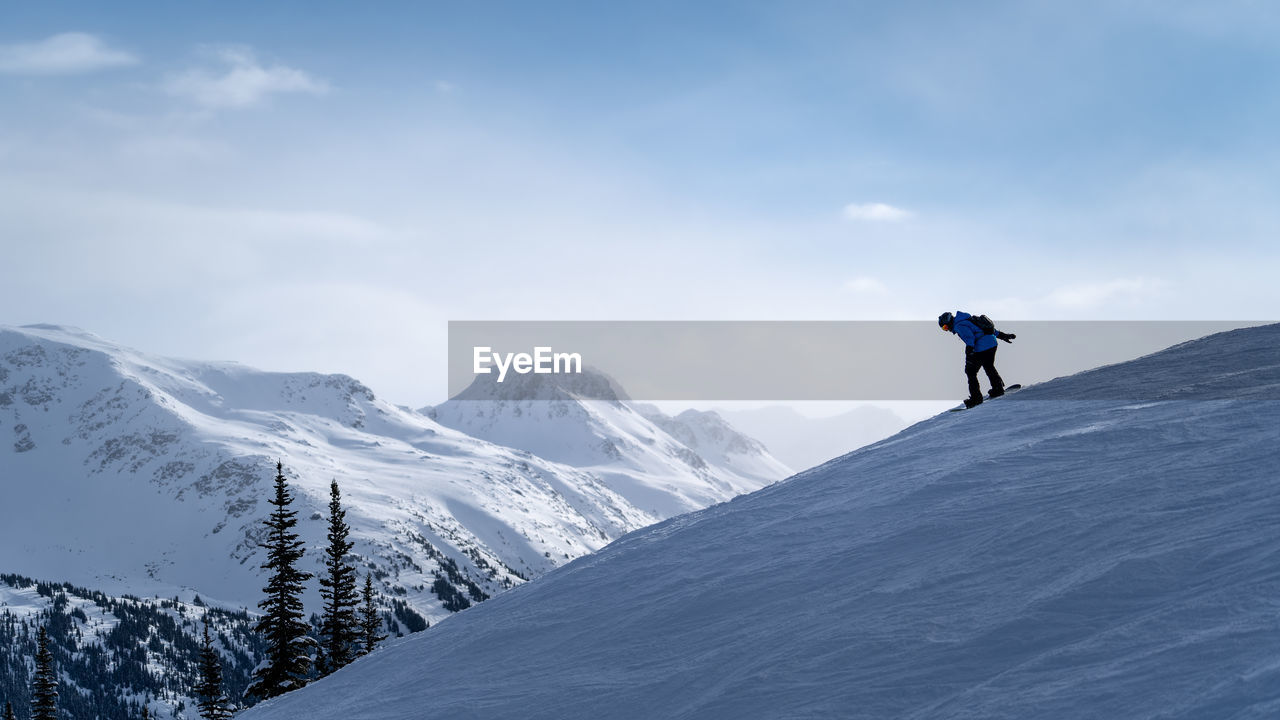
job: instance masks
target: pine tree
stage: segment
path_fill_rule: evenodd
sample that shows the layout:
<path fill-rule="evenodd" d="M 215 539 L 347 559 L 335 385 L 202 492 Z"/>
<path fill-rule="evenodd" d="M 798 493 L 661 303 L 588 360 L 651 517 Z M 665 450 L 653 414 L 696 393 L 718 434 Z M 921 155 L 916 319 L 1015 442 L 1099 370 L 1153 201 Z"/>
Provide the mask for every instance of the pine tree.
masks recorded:
<path fill-rule="evenodd" d="M 363 655 L 372 652 L 380 641 L 384 640 L 386 636 L 378 634 L 382 624 L 375 605 L 371 576 L 367 572 L 362 595 L 363 599 L 363 605 L 361 609 L 361 626 L 363 645 Z"/>
<path fill-rule="evenodd" d="M 282 464 L 278 462 L 274 498 L 270 502 L 275 508 L 265 522 L 269 530 L 267 544 L 267 559 L 261 567 L 272 572 L 264 591 L 267 595 L 258 605 L 265 613 L 255 628 L 266 640 L 266 660 L 255 670 L 254 679 L 246 693 L 262 699 L 270 698 L 305 686 L 312 661 L 311 654 L 316 642 L 308 636 L 308 625 L 304 618 L 301 596 L 304 591 L 303 583 L 312 577 L 311 573 L 299 570 L 295 564 L 304 556 L 303 544 L 293 529 L 297 523 L 297 512 L 289 509 L 292 499 L 283 475 Z"/>
<path fill-rule="evenodd" d="M 35 673 L 32 684 L 32 720 L 57 720 L 58 708 L 58 678 L 52 654 L 48 645 L 48 633 L 42 626 L 39 631 Z"/>
<path fill-rule="evenodd" d="M 329 510 L 328 546 L 326 550 L 325 573 L 319 580 L 324 607 L 320 633 L 323 640 L 323 659 L 321 673 L 328 674 L 350 663 L 355 658 L 355 644 L 362 629 L 355 615 L 359 599 L 356 583 L 356 569 L 345 560 L 353 545 L 348 539 L 350 529 L 345 520 L 345 515 L 337 482 L 332 480 Z"/>
<path fill-rule="evenodd" d="M 150 720 L 150 715 L 148 706 L 144 704 L 142 708 L 142 712 L 141 717 L 142 720 Z"/>
<path fill-rule="evenodd" d="M 11 703 L 12 702 L 6 701 L 5 706 L 4 720 L 16 720 L 16 716 Z"/>
<path fill-rule="evenodd" d="M 222 665 L 220 656 L 213 646 L 209 632 L 208 617 L 206 612 L 203 625 L 203 641 L 200 660 L 200 681 L 196 689 L 200 714 L 205 720 L 228 720 L 232 715 L 222 689 Z"/>

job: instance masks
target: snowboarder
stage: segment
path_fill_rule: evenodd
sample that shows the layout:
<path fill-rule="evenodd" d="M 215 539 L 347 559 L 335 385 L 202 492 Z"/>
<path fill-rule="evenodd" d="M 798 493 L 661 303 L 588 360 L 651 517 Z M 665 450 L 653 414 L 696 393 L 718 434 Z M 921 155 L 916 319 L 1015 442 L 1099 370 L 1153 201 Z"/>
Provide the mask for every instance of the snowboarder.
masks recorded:
<path fill-rule="evenodd" d="M 966 408 L 971 408 L 984 401 L 977 375 L 979 369 L 984 370 L 991 385 L 989 398 L 997 398 L 1005 393 L 1004 383 L 994 365 L 998 339 L 1010 342 L 1017 336 L 998 331 L 986 316 L 974 316 L 958 310 L 954 315 L 948 311 L 939 316 L 938 323 L 942 330 L 954 333 L 964 341 L 966 358 L 964 368 L 968 383 L 969 397 L 963 401 Z"/>

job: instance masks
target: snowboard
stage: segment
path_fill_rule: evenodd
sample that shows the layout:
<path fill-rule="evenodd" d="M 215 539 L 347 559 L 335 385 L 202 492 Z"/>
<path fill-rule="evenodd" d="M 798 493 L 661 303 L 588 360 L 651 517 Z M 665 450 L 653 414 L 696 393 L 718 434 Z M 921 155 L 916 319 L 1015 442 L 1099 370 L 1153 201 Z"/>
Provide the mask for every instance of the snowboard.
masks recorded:
<path fill-rule="evenodd" d="M 1005 396 L 1009 393 L 1017 390 L 1022 387 L 1019 383 L 1005 386 Z M 949 412 L 957 412 L 966 410 L 972 408 L 968 408 L 961 404 L 960 406 L 950 409 Z M 984 404 L 998 398 L 991 398 L 989 394 L 984 399 Z"/>

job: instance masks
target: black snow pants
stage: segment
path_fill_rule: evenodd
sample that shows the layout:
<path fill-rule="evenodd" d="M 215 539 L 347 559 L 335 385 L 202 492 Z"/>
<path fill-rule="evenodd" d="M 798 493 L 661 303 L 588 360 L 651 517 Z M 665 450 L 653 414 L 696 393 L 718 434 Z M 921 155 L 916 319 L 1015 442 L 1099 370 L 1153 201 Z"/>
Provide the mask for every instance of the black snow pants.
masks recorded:
<path fill-rule="evenodd" d="M 977 376 L 979 369 L 984 370 L 991 385 L 992 391 L 997 391 L 997 395 L 1003 392 L 1004 384 L 995 367 L 994 362 L 997 348 L 993 347 L 988 350 L 966 354 L 965 373 L 967 377 L 970 400 L 980 401 L 983 397 Z"/>

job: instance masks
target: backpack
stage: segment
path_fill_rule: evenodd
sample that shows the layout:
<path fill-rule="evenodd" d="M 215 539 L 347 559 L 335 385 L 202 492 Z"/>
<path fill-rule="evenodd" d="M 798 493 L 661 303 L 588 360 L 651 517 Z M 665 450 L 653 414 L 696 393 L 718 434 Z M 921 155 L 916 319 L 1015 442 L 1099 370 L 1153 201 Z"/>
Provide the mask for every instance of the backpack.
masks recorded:
<path fill-rule="evenodd" d="M 991 335 L 996 333 L 996 328 L 993 321 L 985 315 L 973 315 L 968 320 L 975 325 L 984 335 Z"/>

